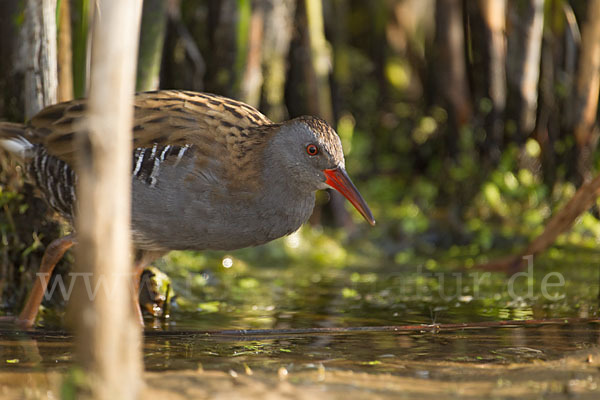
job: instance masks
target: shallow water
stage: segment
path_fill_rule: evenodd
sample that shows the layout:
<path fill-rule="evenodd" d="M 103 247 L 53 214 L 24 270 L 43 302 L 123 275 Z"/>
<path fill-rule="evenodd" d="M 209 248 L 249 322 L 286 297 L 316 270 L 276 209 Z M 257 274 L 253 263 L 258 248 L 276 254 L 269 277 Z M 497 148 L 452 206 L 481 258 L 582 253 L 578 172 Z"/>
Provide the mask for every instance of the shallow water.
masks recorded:
<path fill-rule="evenodd" d="M 600 394 L 600 353 L 598 345 L 600 338 L 600 322 L 555 321 L 551 324 L 494 328 L 440 330 L 430 326 L 423 326 L 418 330 L 413 326 L 398 330 L 334 333 L 317 333 L 306 330 L 222 331 L 216 332 L 148 330 L 144 336 L 144 358 L 147 385 L 143 397 L 164 399 L 229 397 L 262 398 L 267 395 L 273 398 L 313 398 L 327 394 L 328 398 L 450 398 L 538 398 L 550 395 L 554 398 L 597 398 Z M 0 367 L 0 391 L 4 398 L 56 398 L 61 390 L 63 378 L 73 364 L 73 337 L 63 332 L 49 331 L 20 332 L 7 329 L 0 331 L 0 354 L 4 362 Z"/>
<path fill-rule="evenodd" d="M 232 331 L 199 332 L 195 331 L 146 331 L 144 339 L 144 362 L 148 370 L 157 371 L 204 368 L 224 371 L 235 370 L 243 372 L 246 367 L 256 370 L 275 371 L 283 365 L 293 372 L 322 366 L 330 368 L 370 372 L 402 373 L 405 363 L 413 361 L 463 362 L 507 364 L 558 359 L 568 352 L 591 348 L 600 343 L 600 323 L 560 322 L 545 325 L 492 328 L 439 330 L 429 326 L 422 326 L 421 330 L 407 331 L 400 327 L 395 331 L 378 331 L 326 333 L 287 330 L 283 333 L 269 330 L 244 332 Z M 54 331 L 42 331 L 26 332 L 7 329 L 0 331 L 0 353 L 4 362 L 0 370 L 31 370 L 52 368 L 65 369 L 72 364 L 73 338 L 69 333 Z"/>
<path fill-rule="evenodd" d="M 209 332 L 187 331 L 146 331 L 144 338 L 144 362 L 148 370 L 157 371 L 204 368 L 224 371 L 237 370 L 243 372 L 246 367 L 256 370 L 275 371 L 282 366 L 294 371 L 313 369 L 321 365 L 330 368 L 370 372 L 402 373 L 405 363 L 415 361 L 460 362 L 503 364 L 555 360 L 569 352 L 592 348 L 600 343 L 600 324 L 596 322 L 580 322 L 556 321 L 545 325 L 519 326 L 496 328 L 441 329 L 424 325 L 418 331 L 415 326 L 371 328 L 367 331 L 313 332 L 309 330 L 293 330 L 217 331 Z M 4 362 L 0 370 L 30 370 L 68 367 L 72 364 L 73 338 L 69 333 L 54 331 L 40 331 L 26 332 L 7 329 L 0 331 L 0 353 Z"/>
<path fill-rule="evenodd" d="M 598 271 L 595 252 L 572 252 L 569 263 L 549 257 L 539 259 L 529 275 L 516 276 L 511 287 L 511 276 L 496 273 L 473 281 L 473 271 L 440 266 L 425 262 L 421 266 L 388 264 L 370 267 L 359 264 L 338 269 L 297 263 L 284 268 L 274 267 L 250 268 L 234 257 L 233 268 L 219 268 L 162 266 L 172 277 L 176 295 L 171 301 L 170 319 L 148 319 L 144 337 L 144 358 L 148 398 L 209 398 L 217 396 L 263 398 L 268 393 L 278 397 L 312 398 L 325 390 L 331 398 L 345 398 L 452 397 L 538 398 L 551 393 L 553 398 L 600 397 L 600 323 L 597 318 Z M 73 367 L 73 337 L 62 330 L 62 322 L 48 314 L 34 331 L 24 332 L 0 325 L 0 394 L 7 398 L 45 398 L 60 391 L 62 376 Z M 545 277 L 555 272 L 563 278 L 552 281 Z M 32 384 L 33 394 L 22 390 Z M 544 288 L 543 281 L 556 283 Z"/>

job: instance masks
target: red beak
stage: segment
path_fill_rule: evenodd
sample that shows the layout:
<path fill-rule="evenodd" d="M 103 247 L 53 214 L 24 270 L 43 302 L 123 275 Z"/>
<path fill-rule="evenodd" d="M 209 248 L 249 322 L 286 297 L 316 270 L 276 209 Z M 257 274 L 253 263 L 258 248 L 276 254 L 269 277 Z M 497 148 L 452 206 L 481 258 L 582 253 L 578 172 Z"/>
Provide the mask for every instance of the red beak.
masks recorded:
<path fill-rule="evenodd" d="M 375 220 L 366 202 L 361 195 L 358 190 L 354 185 L 344 169 L 340 167 L 333 169 L 327 169 L 323 170 L 326 177 L 326 183 L 347 198 L 363 217 L 373 226 L 375 225 Z"/>

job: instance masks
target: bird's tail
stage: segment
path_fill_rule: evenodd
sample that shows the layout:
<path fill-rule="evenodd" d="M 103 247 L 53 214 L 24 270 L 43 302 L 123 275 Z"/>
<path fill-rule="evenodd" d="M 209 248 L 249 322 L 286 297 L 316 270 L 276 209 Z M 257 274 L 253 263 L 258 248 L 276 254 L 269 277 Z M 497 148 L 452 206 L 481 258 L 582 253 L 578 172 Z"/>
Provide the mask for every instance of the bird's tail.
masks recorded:
<path fill-rule="evenodd" d="M 26 126 L 22 124 L 7 122 L 0 122 L 0 147 L 13 154 L 20 159 L 26 160 L 32 157 L 34 153 L 33 151 L 34 145 L 25 137 L 26 133 Z"/>

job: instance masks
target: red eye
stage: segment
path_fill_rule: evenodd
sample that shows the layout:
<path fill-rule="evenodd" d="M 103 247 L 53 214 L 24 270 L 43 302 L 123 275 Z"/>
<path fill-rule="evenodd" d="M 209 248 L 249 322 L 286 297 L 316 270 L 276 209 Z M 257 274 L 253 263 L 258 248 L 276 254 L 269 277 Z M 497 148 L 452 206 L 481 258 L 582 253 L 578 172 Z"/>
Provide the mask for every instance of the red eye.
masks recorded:
<path fill-rule="evenodd" d="M 312 156 L 314 156 L 318 154 L 319 152 L 319 150 L 317 146 L 313 144 L 309 144 L 306 149 L 307 153 Z"/>

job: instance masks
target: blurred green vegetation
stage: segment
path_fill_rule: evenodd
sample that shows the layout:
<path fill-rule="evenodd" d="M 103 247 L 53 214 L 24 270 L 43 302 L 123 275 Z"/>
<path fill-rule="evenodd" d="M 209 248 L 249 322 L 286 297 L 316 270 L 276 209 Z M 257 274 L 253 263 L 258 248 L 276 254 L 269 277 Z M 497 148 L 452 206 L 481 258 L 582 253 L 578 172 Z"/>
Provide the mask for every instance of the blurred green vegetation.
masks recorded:
<path fill-rule="evenodd" d="M 486 261 L 477 245 L 456 246 L 426 254 L 412 248 L 397 252 L 393 260 L 386 260 L 368 240 L 362 239 L 352 247 L 331 239 L 335 232 L 315 234 L 315 228 L 305 227 L 291 237 L 280 239 L 259 248 L 241 250 L 226 254 L 219 252 L 173 252 L 157 265 L 171 277 L 175 295 L 172 299 L 172 322 L 178 329 L 249 329 L 324 326 L 353 326 L 418 324 L 577 317 L 587 318 L 598 314 L 597 287 L 589 283 L 598 281 L 597 256 L 594 250 L 571 245 L 558 245 L 534 260 L 532 267 L 513 279 L 503 273 L 493 273 L 464 268 L 474 261 Z M 488 257 L 499 252 L 486 252 Z"/>

